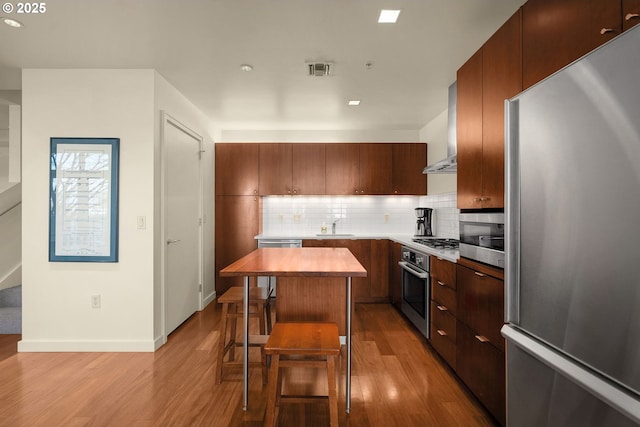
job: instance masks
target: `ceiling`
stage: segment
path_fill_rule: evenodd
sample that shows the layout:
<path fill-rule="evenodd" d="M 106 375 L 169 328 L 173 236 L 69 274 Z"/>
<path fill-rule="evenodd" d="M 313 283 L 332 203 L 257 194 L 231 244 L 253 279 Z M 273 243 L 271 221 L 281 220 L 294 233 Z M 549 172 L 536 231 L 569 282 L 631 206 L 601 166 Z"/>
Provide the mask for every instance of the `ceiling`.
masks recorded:
<path fill-rule="evenodd" d="M 267 129 L 308 130 L 418 130 L 446 108 L 447 88 L 455 79 L 456 71 L 510 15 L 523 4 L 524 0 L 54 0 L 47 2 L 44 14 L 0 14 L 18 19 L 25 25 L 20 30 L 0 24 L 0 91 L 21 89 L 21 68 L 154 68 L 206 114 L 218 129 L 251 130 Z M 310 61 L 328 61 L 333 63 L 333 75 L 328 77 L 309 77 L 306 63 Z M 377 15 L 382 8 L 402 9 L 397 24 L 377 24 Z M 242 72 L 239 65 L 247 63 L 255 68 L 250 72 Z M 347 106 L 348 99 L 361 99 L 359 107 Z"/>

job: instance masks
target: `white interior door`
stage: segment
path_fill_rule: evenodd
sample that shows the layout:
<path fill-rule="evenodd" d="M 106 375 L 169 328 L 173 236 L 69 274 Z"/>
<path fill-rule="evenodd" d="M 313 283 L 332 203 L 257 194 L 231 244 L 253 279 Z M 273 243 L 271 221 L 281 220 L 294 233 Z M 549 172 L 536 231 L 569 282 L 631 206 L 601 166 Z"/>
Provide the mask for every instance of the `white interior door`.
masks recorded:
<path fill-rule="evenodd" d="M 200 154 L 202 139 L 198 136 L 171 119 L 166 119 L 164 124 L 165 184 L 165 210 L 166 214 L 165 229 L 166 244 L 165 261 L 165 335 L 169 334 L 173 331 L 199 308 L 201 276 L 201 195 Z"/>

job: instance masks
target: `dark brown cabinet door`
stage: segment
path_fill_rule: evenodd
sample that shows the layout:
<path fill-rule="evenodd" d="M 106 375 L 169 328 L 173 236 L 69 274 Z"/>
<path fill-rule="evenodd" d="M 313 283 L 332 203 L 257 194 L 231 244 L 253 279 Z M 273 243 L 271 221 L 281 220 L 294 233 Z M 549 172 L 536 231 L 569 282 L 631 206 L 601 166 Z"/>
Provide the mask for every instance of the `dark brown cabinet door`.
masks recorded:
<path fill-rule="evenodd" d="M 455 371 L 456 367 L 456 351 L 457 331 L 456 318 L 450 312 L 441 310 L 441 306 L 432 300 L 431 303 L 430 343 L 434 348 Z"/>
<path fill-rule="evenodd" d="M 337 144 L 326 144 L 326 172 L 325 176 L 326 194 L 335 195 L 350 195 L 355 194 L 359 186 L 359 144 Z"/>
<path fill-rule="evenodd" d="M 427 154 L 427 145 L 423 143 L 399 143 L 393 144 L 392 163 L 392 194 L 405 195 L 427 195 L 427 176 L 421 172 L 428 163 Z"/>
<path fill-rule="evenodd" d="M 505 348 L 504 339 L 500 332 L 504 322 L 504 282 L 481 272 L 457 265 L 457 318 L 471 328 L 479 337 L 478 339 L 491 344 L 503 352 Z"/>
<path fill-rule="evenodd" d="M 477 339 L 473 330 L 458 320 L 457 325 L 456 354 L 456 372 L 474 394 L 501 424 L 505 426 L 506 412 L 505 354 L 488 343 L 484 343 Z"/>
<path fill-rule="evenodd" d="M 359 144 L 359 184 L 357 194 L 382 195 L 391 194 L 392 190 L 392 145 L 383 143 Z"/>
<path fill-rule="evenodd" d="M 269 143 L 265 144 L 259 144 L 259 195 L 289 195 L 293 193 L 292 184 L 292 144 L 276 143 Z"/>
<path fill-rule="evenodd" d="M 457 177 L 457 202 L 459 208 L 481 208 L 480 197 L 482 193 L 482 112 L 483 103 L 482 96 L 482 50 L 479 50 L 457 71 L 457 160 L 458 164 Z"/>
<path fill-rule="evenodd" d="M 529 87 L 615 37 L 640 22 L 640 0 L 529 0 L 523 6 L 523 84 L 525 89 Z"/>
<path fill-rule="evenodd" d="M 640 0 L 622 0 L 622 8 L 623 30 L 625 31 L 629 29 L 639 23 L 640 23 Z"/>
<path fill-rule="evenodd" d="M 370 240 L 370 267 L 368 271 L 370 278 L 370 282 L 369 297 L 383 301 L 387 301 L 389 296 L 388 291 L 389 263 L 389 241 L 385 239 L 378 239 L 374 240 Z"/>
<path fill-rule="evenodd" d="M 217 143 L 215 146 L 215 189 L 216 195 L 257 195 L 259 178 L 258 172 L 259 168 L 259 144 L 229 143 Z"/>
<path fill-rule="evenodd" d="M 257 244 L 254 238 L 258 233 L 259 216 L 258 197 L 254 196 L 216 196 L 215 205 L 215 248 L 216 292 L 219 296 L 230 287 L 242 285 L 242 277 L 220 277 L 218 271 L 257 248 Z"/>
<path fill-rule="evenodd" d="M 293 194 L 306 195 L 325 195 L 325 175 L 326 155 L 325 144 L 306 144 L 292 144 L 292 182 Z"/>
<path fill-rule="evenodd" d="M 391 302 L 396 308 L 400 309 L 402 289 L 402 270 L 398 262 L 402 260 L 402 245 L 395 242 L 390 242 L 389 247 L 389 277 L 388 281 L 389 285 L 389 295 Z"/>
<path fill-rule="evenodd" d="M 519 10 L 486 42 L 482 49 L 482 124 L 482 179 L 481 208 L 504 208 L 504 135 L 505 131 L 504 100 L 513 97 L 522 91 L 521 45 L 521 14 Z"/>

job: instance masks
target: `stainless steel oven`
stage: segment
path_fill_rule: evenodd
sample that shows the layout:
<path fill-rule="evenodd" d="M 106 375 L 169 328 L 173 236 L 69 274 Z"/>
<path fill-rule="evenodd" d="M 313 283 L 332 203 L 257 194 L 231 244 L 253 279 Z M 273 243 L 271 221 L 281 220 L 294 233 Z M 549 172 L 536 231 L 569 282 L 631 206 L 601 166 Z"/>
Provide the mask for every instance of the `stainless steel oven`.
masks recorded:
<path fill-rule="evenodd" d="M 504 268 L 505 257 L 504 252 L 504 213 L 461 213 L 459 216 L 460 238 L 460 242 L 459 246 L 460 256 L 501 268 Z"/>
<path fill-rule="evenodd" d="M 402 292 L 401 309 L 404 314 L 425 337 L 429 339 L 429 325 L 430 315 L 429 311 L 430 291 L 429 266 L 429 256 L 425 254 L 406 247 L 402 247 L 402 261 L 398 261 L 402 269 Z"/>

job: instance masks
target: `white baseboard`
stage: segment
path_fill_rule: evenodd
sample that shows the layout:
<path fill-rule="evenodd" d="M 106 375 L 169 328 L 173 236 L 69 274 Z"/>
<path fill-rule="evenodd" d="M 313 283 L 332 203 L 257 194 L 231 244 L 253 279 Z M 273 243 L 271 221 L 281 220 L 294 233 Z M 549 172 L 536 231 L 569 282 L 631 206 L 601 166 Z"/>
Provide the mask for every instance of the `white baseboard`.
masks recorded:
<path fill-rule="evenodd" d="M 112 341 L 108 340 L 100 341 L 93 341 L 89 340 L 85 341 L 49 340 L 24 340 L 18 341 L 18 352 L 153 352 L 158 348 L 156 340 L 142 341 Z"/>
<path fill-rule="evenodd" d="M 209 305 L 209 304 L 215 300 L 216 296 L 216 292 L 214 291 L 203 299 L 203 309 Z"/>

